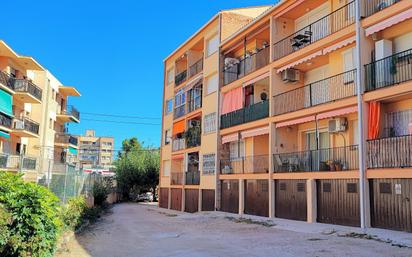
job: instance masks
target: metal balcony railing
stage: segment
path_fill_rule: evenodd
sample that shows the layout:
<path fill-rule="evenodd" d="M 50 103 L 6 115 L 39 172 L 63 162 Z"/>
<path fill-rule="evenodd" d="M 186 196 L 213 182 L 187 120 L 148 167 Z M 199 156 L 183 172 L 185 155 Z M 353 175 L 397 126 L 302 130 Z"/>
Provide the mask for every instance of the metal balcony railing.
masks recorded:
<path fill-rule="evenodd" d="M 195 63 L 189 67 L 189 77 L 192 77 L 196 75 L 202 71 L 203 69 L 203 57 Z"/>
<path fill-rule="evenodd" d="M 11 80 L 13 84 L 14 91 L 17 92 L 23 92 L 28 93 L 35 97 L 37 99 L 41 101 L 42 99 L 42 89 L 30 81 L 25 79 L 16 79 L 12 78 Z"/>
<path fill-rule="evenodd" d="M 367 17 L 384 9 L 396 3 L 402 1 L 400 0 L 364 0 L 363 3 L 364 3 L 365 13 L 364 13 L 366 18 Z"/>
<path fill-rule="evenodd" d="M 221 171 L 220 169 L 221 174 L 243 174 L 252 173 L 256 174 L 261 173 L 269 173 L 269 155 L 255 155 L 253 156 L 240 157 L 236 158 L 222 159 L 220 162 Z"/>
<path fill-rule="evenodd" d="M 184 138 L 176 138 L 172 140 L 172 151 L 177 151 L 182 150 L 186 148 L 186 142 Z"/>
<path fill-rule="evenodd" d="M 334 101 L 356 95 L 356 70 L 351 70 L 310 84 L 293 90 L 282 93 L 273 97 L 274 116 L 295 111 L 314 106 Z"/>
<path fill-rule="evenodd" d="M 405 135 L 403 136 L 399 136 L 383 138 L 372 140 L 368 140 L 366 145 L 367 149 L 367 167 L 371 169 L 378 168 L 399 168 L 412 167 L 412 135 Z"/>
<path fill-rule="evenodd" d="M 224 82 L 224 86 L 243 77 L 248 74 L 265 66 L 269 64 L 269 59 L 270 47 L 268 46 L 257 50 L 249 56 L 247 56 L 238 63 L 233 64 L 224 68 L 223 72 Z"/>
<path fill-rule="evenodd" d="M 184 104 L 185 105 L 181 105 L 175 108 L 174 111 L 174 116 L 173 114 L 174 119 L 177 119 L 185 115 L 186 113 L 186 105 Z"/>
<path fill-rule="evenodd" d="M 304 172 L 327 171 L 336 171 L 355 170 L 359 168 L 358 159 L 358 145 L 350 145 L 352 146 L 330 148 L 324 149 L 303 151 L 299 152 L 275 154 L 273 155 L 274 171 L 277 172 Z"/>
<path fill-rule="evenodd" d="M 188 171 L 184 174 L 186 175 L 185 181 L 185 185 L 199 185 L 200 183 L 200 171 Z"/>
<path fill-rule="evenodd" d="M 39 123 L 36 122 L 28 118 L 24 117 L 22 119 L 14 118 L 13 123 L 13 129 L 18 130 L 23 130 L 28 131 L 37 135 L 39 134 Z"/>
<path fill-rule="evenodd" d="M 12 120 L 14 120 L 10 117 L 6 115 L 1 112 L 0 113 L 0 126 L 7 127 L 5 128 L 10 128 L 11 130 L 12 126 Z"/>
<path fill-rule="evenodd" d="M 77 146 L 78 144 L 78 139 L 75 137 L 71 135 L 64 133 L 56 133 L 55 136 L 55 142 L 58 143 L 65 144 L 69 144 Z"/>
<path fill-rule="evenodd" d="M 221 129 L 227 128 L 238 125 L 257 120 L 265 118 L 269 116 L 269 101 L 262 101 L 262 102 L 254 104 L 244 108 L 225 114 L 221 116 Z"/>
<path fill-rule="evenodd" d="M 187 70 L 186 70 L 182 72 L 181 72 L 175 76 L 175 86 L 177 86 L 181 84 L 185 81 L 186 81 L 187 77 Z"/>
<path fill-rule="evenodd" d="M 184 176 L 183 172 L 172 172 L 171 175 L 171 182 L 170 180 L 171 185 L 182 185 L 183 183 L 183 174 Z"/>
<path fill-rule="evenodd" d="M 61 114 L 72 116 L 78 120 L 80 120 L 80 114 L 78 110 L 73 106 L 72 105 L 68 105 L 66 109 L 61 110 Z"/>
<path fill-rule="evenodd" d="M 355 2 L 353 1 L 338 9 L 318 20 L 303 28 L 289 36 L 277 42 L 273 46 L 274 60 L 277 60 L 303 48 L 344 28 L 354 23 L 355 21 Z"/>
<path fill-rule="evenodd" d="M 15 155 L 3 153 L 0 153 L 0 168 L 6 169 L 25 170 L 35 170 L 37 167 L 37 159 L 33 157 L 31 157 L 24 155 Z"/>
<path fill-rule="evenodd" d="M 10 75 L 9 75 L 6 73 L 2 71 L 0 71 L 0 83 L 12 90 L 14 91 L 14 86 L 11 79 Z"/>
<path fill-rule="evenodd" d="M 408 81 L 412 80 L 412 49 L 407 50 L 373 62 L 369 64 L 365 65 L 365 72 L 366 86 L 365 90 L 370 91 L 402 83 Z"/>

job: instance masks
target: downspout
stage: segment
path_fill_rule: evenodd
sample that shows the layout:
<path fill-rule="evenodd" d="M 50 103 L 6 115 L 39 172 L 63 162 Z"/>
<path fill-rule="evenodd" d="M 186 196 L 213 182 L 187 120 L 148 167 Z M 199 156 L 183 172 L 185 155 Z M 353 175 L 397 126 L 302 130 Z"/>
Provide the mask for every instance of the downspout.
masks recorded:
<path fill-rule="evenodd" d="M 359 151 L 358 153 L 359 157 L 359 168 L 360 202 L 360 219 L 361 227 L 364 231 L 366 228 L 366 191 L 365 160 L 364 130 L 363 121 L 363 110 L 362 91 L 363 93 L 361 62 L 361 21 L 360 23 L 361 15 L 361 0 L 355 0 L 355 13 L 356 25 L 355 23 L 356 31 L 356 71 L 357 97 L 358 117 Z"/>
<path fill-rule="evenodd" d="M 220 209 L 220 203 L 219 198 L 220 194 L 218 194 L 218 189 L 220 189 L 219 179 L 220 169 L 221 171 L 220 162 L 220 150 L 221 143 L 220 132 L 220 128 L 221 124 L 220 123 L 221 95 L 221 91 L 220 91 L 223 80 L 221 70 L 221 49 L 220 44 L 222 41 L 221 29 L 222 25 L 222 15 L 223 14 L 219 13 L 218 18 L 218 35 L 219 39 L 218 56 L 218 83 L 217 98 L 216 125 L 217 123 L 216 134 L 216 142 L 217 140 L 216 148 L 215 161 L 216 159 L 215 168 L 215 210 Z"/>

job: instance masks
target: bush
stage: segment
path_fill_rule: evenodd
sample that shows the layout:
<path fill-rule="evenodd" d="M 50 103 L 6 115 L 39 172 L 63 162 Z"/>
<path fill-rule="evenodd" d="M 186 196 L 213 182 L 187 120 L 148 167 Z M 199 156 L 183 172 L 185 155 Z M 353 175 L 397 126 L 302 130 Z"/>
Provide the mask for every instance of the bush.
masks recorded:
<path fill-rule="evenodd" d="M 10 237 L 10 233 L 9 226 L 10 226 L 12 222 L 11 215 L 9 212 L 7 212 L 5 208 L 0 204 L 0 253 L 3 251 Z"/>
<path fill-rule="evenodd" d="M 44 257 L 53 256 L 56 246 L 57 239 L 62 225 L 60 218 L 60 212 L 59 199 L 46 188 L 32 183 L 27 183 L 22 180 L 20 176 L 2 172 L 0 174 L 0 202 L 11 216 L 11 222 L 6 225 L 10 234 L 5 240 L 4 246 L 0 253 L 0 256 L 23 256 Z"/>
<path fill-rule="evenodd" d="M 87 208 L 86 203 L 84 196 L 80 196 L 72 198 L 71 198 L 65 206 L 63 206 L 61 213 L 61 218 L 63 222 L 66 229 L 73 230 L 77 229 L 82 225 L 84 216 L 85 213 Z"/>
<path fill-rule="evenodd" d="M 95 205 L 99 206 L 103 206 L 103 205 L 106 201 L 107 197 L 110 192 L 109 189 L 104 182 L 95 182 L 92 189 L 93 198 L 94 196 L 94 201 Z"/>

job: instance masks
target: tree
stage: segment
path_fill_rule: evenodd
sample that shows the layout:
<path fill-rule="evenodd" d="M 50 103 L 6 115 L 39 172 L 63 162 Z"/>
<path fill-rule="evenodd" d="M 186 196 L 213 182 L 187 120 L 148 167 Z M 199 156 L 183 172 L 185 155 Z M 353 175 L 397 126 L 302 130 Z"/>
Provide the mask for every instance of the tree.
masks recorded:
<path fill-rule="evenodd" d="M 133 138 L 122 141 L 122 151 L 115 163 L 116 169 L 116 178 L 118 186 L 122 194 L 125 199 L 131 199 L 138 194 L 150 191 L 154 192 L 159 180 L 160 158 L 159 149 L 157 148 L 146 147 L 135 138 Z"/>

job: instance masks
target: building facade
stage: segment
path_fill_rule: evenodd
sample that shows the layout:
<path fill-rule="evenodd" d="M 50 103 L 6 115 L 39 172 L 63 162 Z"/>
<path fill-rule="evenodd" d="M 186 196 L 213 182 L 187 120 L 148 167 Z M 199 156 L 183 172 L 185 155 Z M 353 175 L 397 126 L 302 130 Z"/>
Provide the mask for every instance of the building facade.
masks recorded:
<path fill-rule="evenodd" d="M 285 0 L 273 6 L 229 36 L 221 39 L 219 50 L 219 95 L 215 104 L 220 129 L 216 136 L 215 200 L 213 204 L 199 194 L 197 211 L 209 203 L 214 209 L 229 212 L 333 224 L 412 231 L 411 201 L 412 193 L 412 155 L 411 151 L 412 117 L 412 2 L 404 0 L 343 1 L 331 0 L 302 1 Z M 173 194 L 166 183 L 167 166 L 162 165 L 160 188 L 160 206 L 184 210 L 188 194 Z M 208 165 L 208 160 L 201 159 L 199 166 Z M 162 162 L 166 149 L 162 146 Z M 204 118 L 200 125 L 206 126 Z"/>
<path fill-rule="evenodd" d="M 80 163 L 82 167 L 102 166 L 104 167 L 113 165 L 114 153 L 114 137 L 108 137 L 96 136 L 95 130 L 86 130 L 85 136 L 78 136 L 79 148 L 80 149 L 79 156 Z"/>

